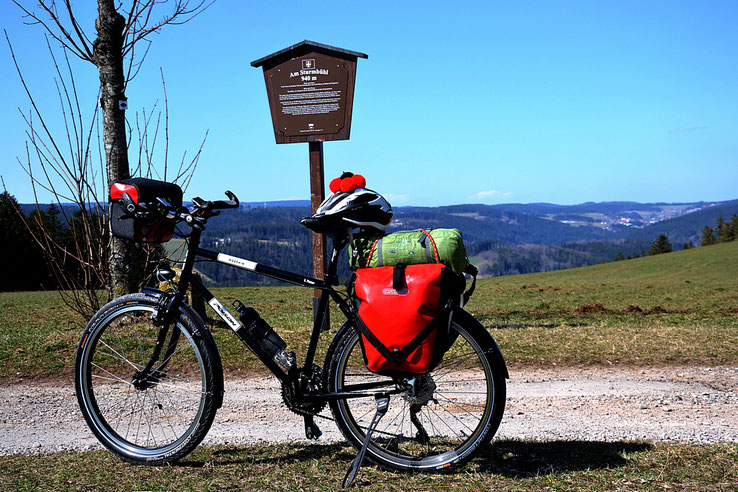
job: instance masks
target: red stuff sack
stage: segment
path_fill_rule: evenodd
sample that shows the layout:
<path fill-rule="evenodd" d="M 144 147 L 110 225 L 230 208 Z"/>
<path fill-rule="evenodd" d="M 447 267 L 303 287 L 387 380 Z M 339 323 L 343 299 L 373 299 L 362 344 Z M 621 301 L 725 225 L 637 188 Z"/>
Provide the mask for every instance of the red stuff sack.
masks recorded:
<path fill-rule="evenodd" d="M 436 344 L 441 320 L 448 322 L 448 316 L 440 315 L 445 307 L 442 303 L 442 280 L 445 267 L 442 263 L 411 265 L 400 264 L 386 267 L 357 269 L 354 287 L 358 305 L 358 327 L 361 333 L 362 345 L 368 369 L 376 373 L 392 374 L 403 373 L 422 374 L 432 370 L 436 357 Z"/>

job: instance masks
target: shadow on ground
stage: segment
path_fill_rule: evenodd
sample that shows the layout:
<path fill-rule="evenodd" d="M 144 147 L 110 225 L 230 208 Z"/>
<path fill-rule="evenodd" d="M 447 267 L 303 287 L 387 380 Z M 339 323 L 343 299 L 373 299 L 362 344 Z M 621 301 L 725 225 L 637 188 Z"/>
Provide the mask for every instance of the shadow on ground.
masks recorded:
<path fill-rule="evenodd" d="M 499 440 L 494 442 L 473 459 L 470 466 L 478 473 L 503 476 L 513 478 L 523 478 L 558 473 L 569 473 L 586 470 L 592 470 L 627 466 L 629 462 L 628 454 L 652 450 L 654 445 L 644 442 L 630 441 L 612 442 L 590 441 L 533 441 Z M 229 446 L 217 449 L 213 453 L 208 465 L 221 466 L 243 463 L 256 463 L 269 464 L 328 459 L 335 462 L 345 461 L 347 467 L 356 455 L 356 451 L 345 443 L 325 444 L 301 444 L 293 443 L 267 447 L 249 446 Z M 190 460 L 182 460 L 176 465 L 197 468 L 205 466 L 205 462 Z"/>
<path fill-rule="evenodd" d="M 194 468 L 200 468 L 206 466 L 221 466 L 246 463 L 253 464 L 257 463 L 268 464 L 326 459 L 345 460 L 348 466 L 356 453 L 354 449 L 346 443 L 322 444 L 310 444 L 287 443 L 278 445 L 260 446 L 233 446 L 217 447 L 212 453 L 212 459 L 207 462 L 186 459 L 180 460 L 173 465 Z"/>
<path fill-rule="evenodd" d="M 529 477 L 557 473 L 566 473 L 587 470 L 621 467 L 628 464 L 627 454 L 651 450 L 654 445 L 644 442 L 625 441 L 617 442 L 585 441 L 533 441 L 499 440 L 485 450 L 473 461 L 478 467 L 478 472 L 502 475 L 508 477 Z"/>

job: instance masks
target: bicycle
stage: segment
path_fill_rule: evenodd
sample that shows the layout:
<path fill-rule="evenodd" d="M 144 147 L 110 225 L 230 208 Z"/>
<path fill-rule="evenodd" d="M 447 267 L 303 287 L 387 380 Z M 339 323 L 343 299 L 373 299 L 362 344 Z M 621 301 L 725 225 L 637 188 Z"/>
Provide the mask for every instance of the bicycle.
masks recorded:
<path fill-rule="evenodd" d="M 125 461 L 156 465 L 174 462 L 191 452 L 207 434 L 225 395 L 221 357 L 210 329 L 187 302 L 187 287 L 197 290 L 217 315 L 281 382 L 285 405 L 304 419 L 306 438 L 317 439 L 321 433 L 313 418 L 328 406 L 342 435 L 361 453 L 352 466 L 354 477 L 364 457 L 385 468 L 396 470 L 438 470 L 465 462 L 491 440 L 500 424 L 505 404 L 506 364 L 496 343 L 485 327 L 459 305 L 453 307 L 449 328 L 451 344 L 439 364 L 428 374 L 384 376 L 367 371 L 356 323 L 356 312 L 350 293 L 340 291 L 337 273 L 338 254 L 352 239 L 352 231 L 330 231 L 333 246 L 323 280 L 305 276 L 200 247 L 201 234 L 209 218 L 224 210 L 240 207 L 235 195 L 227 191 L 228 201 L 206 201 L 196 197 L 189 208 L 173 206 L 161 198 L 148 206 L 136 204 L 125 194 L 126 208 L 132 215 L 157 213 L 171 222 L 188 224 L 192 231 L 183 235 L 189 246 L 178 283 L 173 283 L 175 272 L 167 268 L 157 270 L 158 279 L 172 284 L 167 291 L 150 288 L 111 301 L 92 317 L 81 336 L 75 364 L 75 389 L 85 421 L 102 444 Z M 310 339 L 302 365 L 277 333 L 253 309 L 237 301 L 233 303 L 238 319 L 192 273 L 197 257 L 321 291 Z M 316 351 L 332 299 L 346 319 L 330 342 L 322 369 L 315 362 Z"/>

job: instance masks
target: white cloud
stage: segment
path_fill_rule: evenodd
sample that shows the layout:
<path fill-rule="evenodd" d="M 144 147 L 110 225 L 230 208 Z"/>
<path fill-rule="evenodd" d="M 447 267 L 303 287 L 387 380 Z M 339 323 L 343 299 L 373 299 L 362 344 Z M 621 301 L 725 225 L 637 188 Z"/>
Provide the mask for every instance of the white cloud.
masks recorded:
<path fill-rule="evenodd" d="M 481 191 L 471 196 L 470 199 L 475 200 L 484 201 L 492 199 L 496 197 L 500 197 L 505 198 L 512 196 L 512 192 L 501 192 L 497 190 L 487 190 Z"/>
<path fill-rule="evenodd" d="M 669 130 L 668 131 L 669 134 L 690 133 L 692 132 L 706 130 L 710 128 L 707 126 L 693 126 L 695 127 L 677 128 L 673 128 Z"/>
<path fill-rule="evenodd" d="M 474 195 L 474 198 L 483 199 L 490 198 L 500 194 L 497 190 L 489 190 L 485 191 L 481 191 Z"/>
<path fill-rule="evenodd" d="M 390 204 L 403 203 L 407 203 L 409 200 L 409 194 L 400 194 L 386 193 L 388 194 L 384 194 L 385 198 L 389 201 Z"/>

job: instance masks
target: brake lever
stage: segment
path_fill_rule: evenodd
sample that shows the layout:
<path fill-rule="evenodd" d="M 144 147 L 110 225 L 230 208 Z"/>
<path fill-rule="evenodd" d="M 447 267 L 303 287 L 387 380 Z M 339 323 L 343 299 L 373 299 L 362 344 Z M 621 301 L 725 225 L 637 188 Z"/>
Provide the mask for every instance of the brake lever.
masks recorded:
<path fill-rule="evenodd" d="M 160 205 L 165 210 L 163 210 L 166 214 L 166 219 L 172 219 L 177 216 L 177 212 L 171 204 L 164 199 L 157 196 L 156 198 Z"/>
<path fill-rule="evenodd" d="M 235 195 L 230 191 L 226 191 L 225 194 L 229 197 L 229 201 L 219 200 L 212 202 L 211 208 L 216 209 L 234 209 L 239 207 L 240 203 Z"/>
<path fill-rule="evenodd" d="M 195 206 L 197 208 L 205 208 L 208 202 L 199 197 L 193 197 L 192 202 Z"/>

